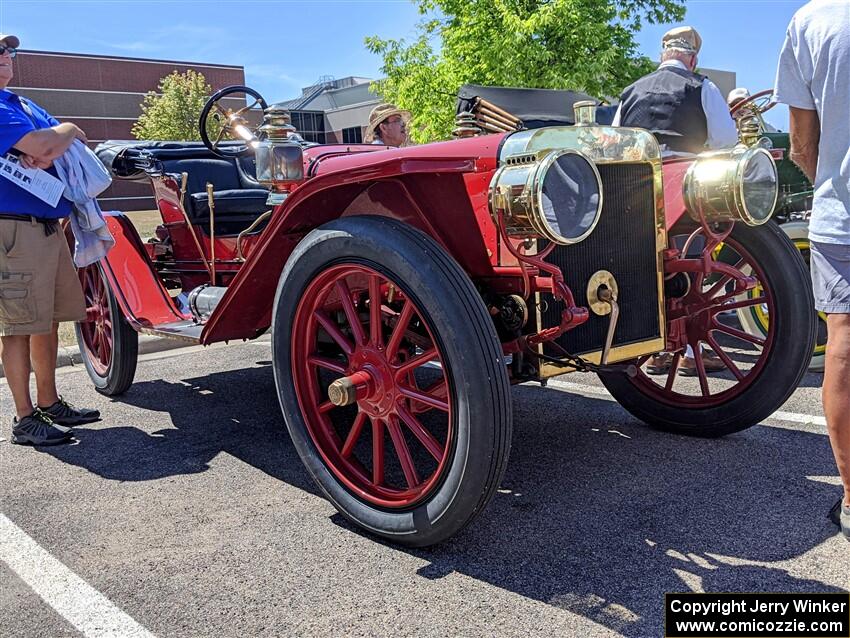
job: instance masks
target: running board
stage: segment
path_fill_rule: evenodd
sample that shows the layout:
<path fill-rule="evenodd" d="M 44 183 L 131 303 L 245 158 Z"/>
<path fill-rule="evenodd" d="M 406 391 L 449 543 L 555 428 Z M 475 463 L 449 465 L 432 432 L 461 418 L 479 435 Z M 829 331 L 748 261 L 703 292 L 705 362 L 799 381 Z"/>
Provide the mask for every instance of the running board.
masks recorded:
<path fill-rule="evenodd" d="M 185 320 L 176 322 L 160 324 L 153 327 L 146 327 L 141 329 L 142 333 L 163 337 L 185 341 L 195 344 L 200 344 L 200 336 L 205 324 L 198 324 L 191 320 Z"/>

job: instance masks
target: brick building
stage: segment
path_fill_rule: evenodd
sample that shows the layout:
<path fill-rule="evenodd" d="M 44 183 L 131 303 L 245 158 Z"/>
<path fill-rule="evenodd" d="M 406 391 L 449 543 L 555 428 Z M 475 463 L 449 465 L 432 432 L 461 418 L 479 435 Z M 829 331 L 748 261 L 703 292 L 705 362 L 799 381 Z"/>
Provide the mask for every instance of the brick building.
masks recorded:
<path fill-rule="evenodd" d="M 230 85 L 244 85 L 244 67 L 106 56 L 22 50 L 14 60 L 14 76 L 9 89 L 36 102 L 61 121 L 72 121 L 83 129 L 93 144 L 109 139 L 132 139 L 131 129 L 141 112 L 140 106 L 147 92 L 156 91 L 161 78 L 175 71 L 184 72 L 190 69 L 203 74 L 214 90 Z M 155 208 L 149 185 L 129 182 L 116 182 L 100 199 L 103 209 L 138 210 Z"/>

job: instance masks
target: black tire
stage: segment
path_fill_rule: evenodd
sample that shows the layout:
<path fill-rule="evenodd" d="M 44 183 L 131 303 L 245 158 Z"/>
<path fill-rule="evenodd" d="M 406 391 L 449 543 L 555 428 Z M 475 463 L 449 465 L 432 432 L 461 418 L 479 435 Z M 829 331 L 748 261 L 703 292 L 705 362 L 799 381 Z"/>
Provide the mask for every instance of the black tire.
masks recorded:
<path fill-rule="evenodd" d="M 87 305 L 91 303 L 92 285 L 86 285 L 85 270 L 89 271 L 93 277 L 98 277 L 103 288 L 111 319 L 111 337 L 112 349 L 106 366 L 96 365 L 92 359 L 97 359 L 97 355 L 92 349 L 84 335 L 84 323 L 75 323 L 75 331 L 82 359 L 88 374 L 98 392 L 108 396 L 116 396 L 122 394 L 132 385 L 137 365 L 138 355 L 138 334 L 126 320 L 114 294 L 99 264 L 94 264 L 80 271 L 83 282 L 83 289 Z"/>
<path fill-rule="evenodd" d="M 703 437 L 717 437 L 743 430 L 759 423 L 780 408 L 796 389 L 808 367 L 815 341 L 817 327 L 810 278 L 804 263 L 793 243 L 773 221 L 755 228 L 736 223 L 731 237 L 758 258 L 758 262 L 765 274 L 766 283 L 774 295 L 777 309 L 776 316 L 771 315 L 771 325 L 775 321 L 776 333 L 764 364 L 757 376 L 748 387 L 725 403 L 708 407 L 677 405 L 661 401 L 641 390 L 640 381 L 618 373 L 600 373 L 601 380 L 617 401 L 633 415 L 655 428 L 675 433 Z"/>
<path fill-rule="evenodd" d="M 274 304 L 272 342 L 274 374 L 281 407 L 292 440 L 309 473 L 340 513 L 355 524 L 387 540 L 407 546 L 429 546 L 445 540 L 470 523 L 495 493 L 506 467 L 511 441 L 512 419 L 510 387 L 497 334 L 481 298 L 466 273 L 434 240 L 409 226 L 387 218 L 362 216 L 335 220 L 309 233 L 294 250 L 281 275 Z M 447 447 L 447 461 L 439 482 L 422 500 L 406 508 L 382 508 L 355 494 L 342 483 L 325 462 L 307 428 L 304 411 L 300 407 L 290 365 L 297 308 L 310 283 L 329 267 L 352 262 L 392 278 L 406 297 L 416 304 L 424 321 L 431 326 L 434 341 L 445 355 L 443 365 L 453 408 L 452 426 L 457 434 L 453 446 Z"/>

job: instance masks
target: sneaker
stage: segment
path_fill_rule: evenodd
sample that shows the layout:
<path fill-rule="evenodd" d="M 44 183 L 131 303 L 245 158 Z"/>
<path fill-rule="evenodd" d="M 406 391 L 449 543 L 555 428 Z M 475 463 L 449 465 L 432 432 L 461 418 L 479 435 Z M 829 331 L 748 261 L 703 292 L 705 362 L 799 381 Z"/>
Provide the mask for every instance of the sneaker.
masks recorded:
<path fill-rule="evenodd" d="M 42 411 L 36 408 L 32 414 L 19 420 L 16 417 L 13 421 L 12 443 L 18 444 L 41 445 L 54 445 L 69 442 L 73 435 L 73 430 L 53 423 Z"/>
<path fill-rule="evenodd" d="M 706 373 L 710 373 L 719 372 L 725 370 L 726 366 L 721 359 L 717 355 L 712 353 L 705 349 L 701 355 L 704 368 Z M 691 377 L 699 375 L 694 358 L 685 356 L 679 367 L 679 374 Z"/>
<path fill-rule="evenodd" d="M 100 413 L 96 410 L 81 408 L 77 408 L 65 400 L 60 396 L 58 401 L 50 406 L 45 408 L 38 408 L 43 412 L 56 424 L 70 426 L 80 425 L 94 422 L 100 420 Z"/>
<path fill-rule="evenodd" d="M 669 373 L 674 356 L 671 352 L 660 352 L 650 357 L 647 363 L 646 372 L 651 375 L 660 375 Z"/>
<path fill-rule="evenodd" d="M 843 535 L 850 541 L 850 506 L 843 505 L 843 497 L 841 497 L 830 510 L 829 517 L 832 522 L 839 527 Z"/>

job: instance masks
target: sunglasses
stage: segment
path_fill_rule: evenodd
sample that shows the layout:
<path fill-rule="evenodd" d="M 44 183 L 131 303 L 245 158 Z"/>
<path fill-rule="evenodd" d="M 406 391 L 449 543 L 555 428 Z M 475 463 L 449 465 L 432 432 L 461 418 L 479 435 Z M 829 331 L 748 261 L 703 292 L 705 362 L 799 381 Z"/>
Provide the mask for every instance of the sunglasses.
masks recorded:
<path fill-rule="evenodd" d="M 4 44 L 0 44 L 0 55 L 8 53 L 11 58 L 15 58 L 17 54 L 17 49 L 13 47 L 8 46 Z"/>

